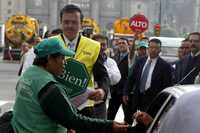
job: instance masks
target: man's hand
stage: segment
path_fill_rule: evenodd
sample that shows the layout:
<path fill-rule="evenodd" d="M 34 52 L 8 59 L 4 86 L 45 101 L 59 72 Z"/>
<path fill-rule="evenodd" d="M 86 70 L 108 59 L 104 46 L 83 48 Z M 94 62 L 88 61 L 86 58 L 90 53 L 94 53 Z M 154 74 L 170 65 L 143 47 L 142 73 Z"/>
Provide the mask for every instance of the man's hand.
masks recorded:
<path fill-rule="evenodd" d="M 103 99 L 105 95 L 105 93 L 103 89 L 102 88 L 98 88 L 96 89 L 92 92 L 90 94 L 88 98 L 91 100 L 98 101 L 103 100 Z"/>
<path fill-rule="evenodd" d="M 113 121 L 112 130 L 114 132 L 118 133 L 119 131 L 119 133 L 123 132 L 127 132 L 127 130 L 129 126 L 129 125 L 124 123 L 120 123 Z"/>
<path fill-rule="evenodd" d="M 153 120 L 153 119 L 150 115 L 145 112 L 137 111 L 138 112 L 134 113 L 133 118 L 136 119 L 137 122 L 140 123 L 145 124 L 143 125 L 148 126 Z"/>

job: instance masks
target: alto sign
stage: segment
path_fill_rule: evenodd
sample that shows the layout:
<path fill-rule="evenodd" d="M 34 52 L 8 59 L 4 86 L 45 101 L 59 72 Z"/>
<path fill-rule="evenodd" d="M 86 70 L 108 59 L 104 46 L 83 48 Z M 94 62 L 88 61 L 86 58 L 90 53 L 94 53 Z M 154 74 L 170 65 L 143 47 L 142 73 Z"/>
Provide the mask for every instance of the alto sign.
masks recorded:
<path fill-rule="evenodd" d="M 132 30 L 134 31 L 132 32 L 141 33 L 147 30 L 149 25 L 149 21 L 148 20 L 145 16 L 140 14 L 137 14 L 133 16 L 129 19 L 129 25 Z"/>

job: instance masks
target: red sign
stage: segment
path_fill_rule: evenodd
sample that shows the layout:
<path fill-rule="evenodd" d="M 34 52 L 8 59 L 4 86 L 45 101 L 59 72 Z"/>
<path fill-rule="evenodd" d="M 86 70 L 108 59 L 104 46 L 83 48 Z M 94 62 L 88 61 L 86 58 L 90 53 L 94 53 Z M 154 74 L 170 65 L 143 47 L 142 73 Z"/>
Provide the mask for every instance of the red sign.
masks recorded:
<path fill-rule="evenodd" d="M 134 31 L 132 32 L 141 33 L 148 29 L 149 23 L 148 19 L 143 15 L 139 14 L 132 16 L 129 20 L 129 24 L 130 28 Z"/>

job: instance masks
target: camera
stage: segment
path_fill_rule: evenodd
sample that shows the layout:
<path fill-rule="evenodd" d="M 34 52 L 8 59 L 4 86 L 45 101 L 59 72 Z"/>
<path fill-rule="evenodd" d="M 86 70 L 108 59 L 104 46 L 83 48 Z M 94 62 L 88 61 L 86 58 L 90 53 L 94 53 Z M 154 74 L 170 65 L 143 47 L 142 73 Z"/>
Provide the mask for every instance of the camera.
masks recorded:
<path fill-rule="evenodd" d="M 84 27 L 82 31 L 82 35 L 88 37 L 90 37 L 93 33 L 93 28 L 91 27 Z"/>

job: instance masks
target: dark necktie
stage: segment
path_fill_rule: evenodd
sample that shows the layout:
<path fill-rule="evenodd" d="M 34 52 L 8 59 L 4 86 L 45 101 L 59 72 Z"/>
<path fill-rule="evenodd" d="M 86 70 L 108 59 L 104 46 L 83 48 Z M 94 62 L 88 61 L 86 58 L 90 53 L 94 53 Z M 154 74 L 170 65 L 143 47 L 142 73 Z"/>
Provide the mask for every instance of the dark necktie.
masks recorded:
<path fill-rule="evenodd" d="M 148 62 L 146 66 L 145 67 L 140 80 L 140 91 L 142 94 L 145 90 L 145 86 L 146 86 L 147 79 L 149 72 L 152 60 L 148 60 Z"/>
<path fill-rule="evenodd" d="M 69 42 L 68 44 L 69 48 L 73 50 L 73 44 L 74 46 L 73 42 Z"/>

